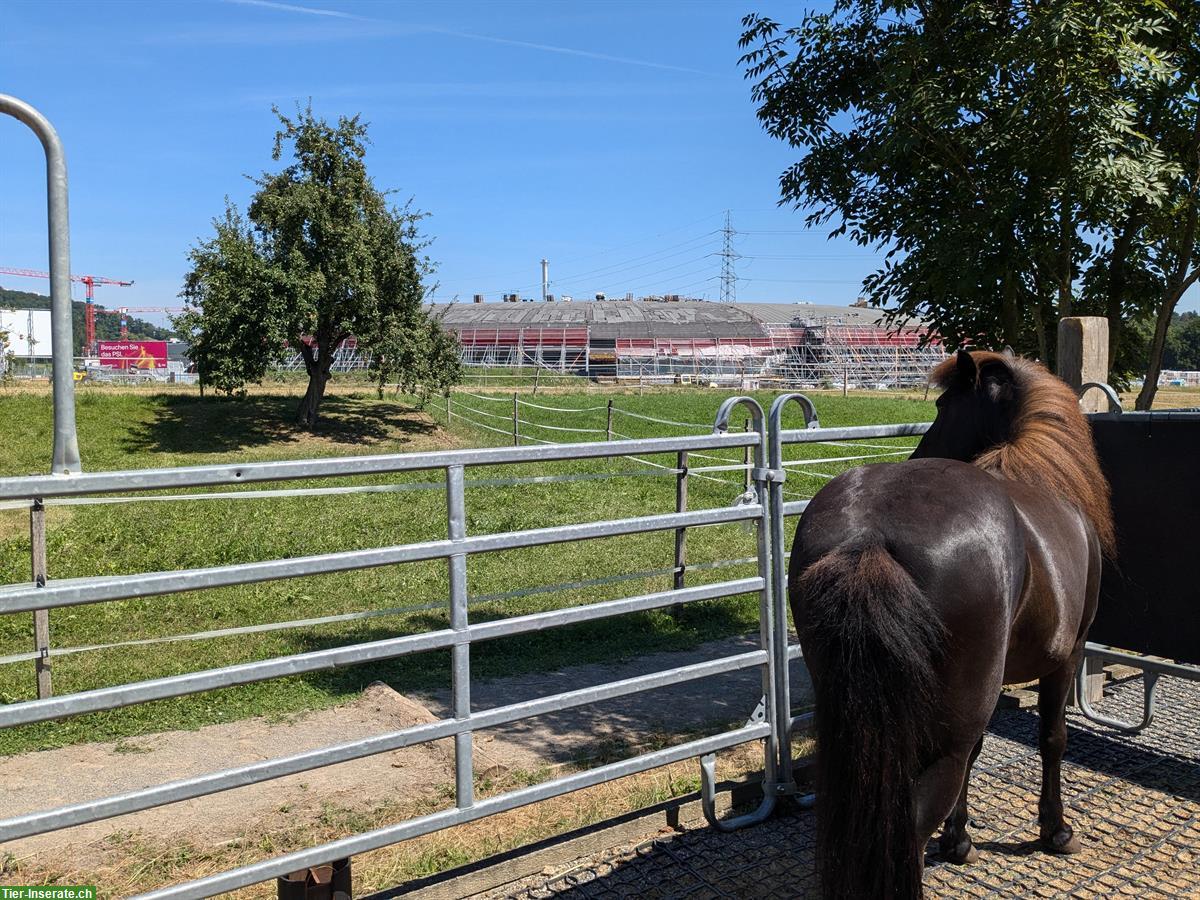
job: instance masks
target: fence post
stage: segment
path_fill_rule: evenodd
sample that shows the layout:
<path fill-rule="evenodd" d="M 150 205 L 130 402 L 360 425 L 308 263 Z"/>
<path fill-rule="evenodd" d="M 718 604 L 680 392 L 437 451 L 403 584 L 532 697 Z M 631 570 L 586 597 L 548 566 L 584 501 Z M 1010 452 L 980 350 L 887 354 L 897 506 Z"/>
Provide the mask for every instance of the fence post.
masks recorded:
<path fill-rule="evenodd" d="M 1101 317 L 1066 317 L 1059 321 L 1057 335 L 1057 373 L 1077 394 L 1083 384 L 1089 382 L 1108 383 L 1109 339 L 1108 319 Z M 1103 700 L 1104 673 L 1102 660 L 1085 657 L 1083 664 L 1086 675 L 1087 701 L 1094 703 Z M 1108 401 L 1099 391 L 1092 391 L 1082 399 L 1081 406 L 1085 413 L 1106 410 Z M 1070 704 L 1077 705 L 1075 682 L 1067 699 Z"/>
<path fill-rule="evenodd" d="M 449 427 L 452 415 L 451 402 L 451 393 L 447 391 L 446 398 L 446 416 L 447 426 Z"/>
<path fill-rule="evenodd" d="M 673 585 L 674 589 L 682 589 L 685 585 L 686 547 L 686 528 L 682 527 L 675 530 L 674 551 L 674 568 Z M 678 451 L 677 458 L 676 493 L 676 513 L 682 513 L 687 511 L 688 501 L 688 483 L 687 479 L 688 459 L 688 451 Z M 673 607 L 673 612 L 681 607 Z"/>
<path fill-rule="evenodd" d="M 37 688 L 37 695 L 40 700 L 52 696 L 52 677 L 49 650 L 50 639 L 48 609 L 34 610 L 34 649 L 39 655 L 35 661 Z M 44 502 L 39 498 L 35 498 L 30 509 L 30 526 L 32 577 L 35 584 L 40 587 L 45 587 L 48 578 L 46 546 L 45 511 Z"/>
<path fill-rule="evenodd" d="M 513 413 L 512 424 L 513 442 L 514 446 L 519 446 L 519 404 L 518 393 L 514 390 L 513 397 Z"/>
<path fill-rule="evenodd" d="M 609 399 L 607 403 L 606 437 L 606 441 L 612 441 L 613 437 L 612 428 L 613 406 L 613 400 Z"/>
<path fill-rule="evenodd" d="M 751 488 L 752 481 L 751 476 L 751 448 L 747 445 L 743 450 L 744 478 L 744 491 L 748 492 Z M 747 418 L 744 423 L 744 432 L 749 432 L 750 426 L 750 422 Z"/>
<path fill-rule="evenodd" d="M 0 113 L 12 116 L 32 130 L 43 145 L 46 163 L 47 207 L 51 309 L 51 327 L 53 420 L 54 421 L 51 474 L 72 474 L 82 472 L 77 438 L 73 361 L 73 337 L 70 265 L 67 165 L 61 140 L 51 123 L 35 108 L 15 97 L 0 92 Z"/>
<path fill-rule="evenodd" d="M 539 367 L 535 370 L 535 374 L 532 393 L 534 397 L 537 395 L 537 392 L 541 368 Z"/>
<path fill-rule="evenodd" d="M 1077 394 L 1083 384 L 1090 382 L 1107 383 L 1109 374 L 1109 332 L 1108 319 L 1101 317 L 1068 317 L 1060 320 L 1057 335 L 1057 373 Z M 1081 400 L 1081 407 L 1086 412 L 1101 412 L 1107 410 L 1107 399 L 1097 391 L 1092 391 Z"/>
<path fill-rule="evenodd" d="M 467 555 L 461 551 L 448 557 L 451 629 L 462 634 L 469 628 L 467 572 Z M 463 641 L 452 646 L 452 701 L 454 718 L 461 721 L 471 716 L 470 682 L 470 641 Z M 460 465 L 453 465 L 446 468 L 448 538 L 453 542 L 460 542 L 466 538 L 466 518 L 464 468 Z M 460 810 L 473 807 L 473 732 L 465 731 L 454 735 L 456 804 Z"/>

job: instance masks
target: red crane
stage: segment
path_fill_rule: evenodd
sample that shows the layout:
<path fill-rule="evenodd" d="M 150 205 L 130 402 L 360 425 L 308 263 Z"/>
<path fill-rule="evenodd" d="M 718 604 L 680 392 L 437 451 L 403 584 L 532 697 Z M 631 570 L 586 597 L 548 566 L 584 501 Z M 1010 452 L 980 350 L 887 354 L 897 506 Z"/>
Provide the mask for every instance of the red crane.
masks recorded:
<path fill-rule="evenodd" d="M 119 307 L 114 313 L 120 315 L 120 336 L 123 340 L 128 337 L 128 321 L 127 314 L 132 312 L 137 313 L 148 313 L 152 312 L 161 313 L 180 313 L 185 311 L 183 307 Z M 114 312 L 105 309 L 103 312 Z"/>
<path fill-rule="evenodd" d="M 95 350 L 95 322 L 94 289 L 95 285 L 106 285 L 129 286 L 135 283 L 131 280 L 121 280 L 91 275 L 77 275 L 71 274 L 69 280 L 85 285 L 85 346 L 90 353 Z M 0 274 L 39 278 L 49 278 L 49 273 L 44 271 L 4 267 L 0 267 Z"/>

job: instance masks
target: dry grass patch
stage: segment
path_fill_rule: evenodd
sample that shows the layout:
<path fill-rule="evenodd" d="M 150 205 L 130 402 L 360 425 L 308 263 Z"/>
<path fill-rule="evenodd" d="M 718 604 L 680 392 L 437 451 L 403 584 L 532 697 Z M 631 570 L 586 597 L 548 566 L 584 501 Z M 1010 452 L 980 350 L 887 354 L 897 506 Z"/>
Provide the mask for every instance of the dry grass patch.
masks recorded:
<path fill-rule="evenodd" d="M 182 881 L 199 878 L 262 859 L 394 824 L 453 806 L 453 785 L 439 784 L 426 796 L 416 801 L 387 800 L 365 810 L 325 804 L 317 816 L 298 815 L 289 807 L 280 808 L 271 821 L 249 823 L 241 836 L 216 846 L 202 847 L 187 842 L 161 843 L 153 835 L 116 832 L 105 841 L 105 856 L 113 861 L 86 870 L 75 867 L 66 852 L 53 862 L 0 857 L 0 884 L 95 884 L 104 898 L 127 896 Z M 424 836 L 353 858 L 355 894 L 379 891 L 690 794 L 699 790 L 698 765 L 693 759 L 590 788 Z M 534 771 L 514 770 L 476 781 L 480 799 L 541 782 L 562 773 L 557 766 Z M 721 777 L 745 777 L 761 770 L 762 756 L 759 747 L 750 744 L 721 754 Z M 228 894 L 238 898 L 266 898 L 275 896 L 275 885 L 268 882 Z"/>

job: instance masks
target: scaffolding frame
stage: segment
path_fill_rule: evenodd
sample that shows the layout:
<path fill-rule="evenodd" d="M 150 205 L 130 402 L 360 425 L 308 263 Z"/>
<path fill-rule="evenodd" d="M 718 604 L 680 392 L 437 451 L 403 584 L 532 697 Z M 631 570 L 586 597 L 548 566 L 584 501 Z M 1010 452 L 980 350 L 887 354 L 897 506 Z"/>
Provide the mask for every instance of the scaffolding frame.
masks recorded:
<path fill-rule="evenodd" d="M 646 383 L 681 383 L 749 387 L 892 389 L 924 386 L 929 372 L 946 357 L 944 347 L 936 335 L 923 328 L 888 330 L 871 326 L 849 325 L 840 317 L 796 321 L 790 324 L 761 324 L 762 333 L 756 336 L 677 338 L 621 338 L 593 343 L 589 327 L 559 327 L 464 328 L 456 331 L 461 361 L 466 368 L 542 371 L 560 374 L 609 376 Z M 340 373 L 367 370 L 372 356 L 360 348 L 353 336 L 337 346 L 332 371 Z M 304 371 L 303 359 L 298 351 L 277 367 L 284 371 Z"/>
<path fill-rule="evenodd" d="M 525 327 L 521 328 L 464 328 L 457 332 L 462 362 L 466 367 L 485 368 L 533 368 L 565 374 L 572 373 L 589 374 L 591 349 L 590 332 L 588 327 L 546 328 Z"/>
<path fill-rule="evenodd" d="M 616 343 L 616 373 L 618 378 L 637 378 L 643 381 L 752 385 L 767 383 L 804 388 L 837 387 L 880 389 L 922 386 L 930 370 L 945 358 L 945 351 L 937 338 L 924 329 L 889 331 L 876 327 L 848 326 L 841 319 L 824 319 L 786 325 L 766 325 L 766 336 L 699 339 L 619 339 Z"/>

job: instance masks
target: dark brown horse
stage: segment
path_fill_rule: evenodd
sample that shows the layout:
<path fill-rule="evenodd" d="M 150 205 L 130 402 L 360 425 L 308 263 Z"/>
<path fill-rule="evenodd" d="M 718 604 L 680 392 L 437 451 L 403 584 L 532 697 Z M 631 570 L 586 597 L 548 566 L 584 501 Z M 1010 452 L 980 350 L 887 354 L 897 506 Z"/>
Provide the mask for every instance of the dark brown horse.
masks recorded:
<path fill-rule="evenodd" d="M 1035 363 L 1005 354 L 961 351 L 933 372 L 932 380 L 943 389 L 936 419 L 908 462 L 855 468 L 830 482 L 809 504 L 797 529 L 789 576 L 791 606 L 814 685 L 817 741 L 817 858 L 823 893 L 837 899 L 920 898 L 925 845 L 941 823 L 940 855 L 951 862 L 972 862 L 977 856 L 967 829 L 967 779 L 1003 684 L 1039 680 L 1040 748 L 1043 769 L 1039 813 L 1041 846 L 1053 853 L 1076 853 L 1081 846 L 1063 816 L 1059 774 L 1066 741 L 1065 704 L 1097 602 L 1102 553 L 1112 550 L 1113 532 L 1107 483 L 1101 474 L 1088 426 L 1069 387 Z"/>

